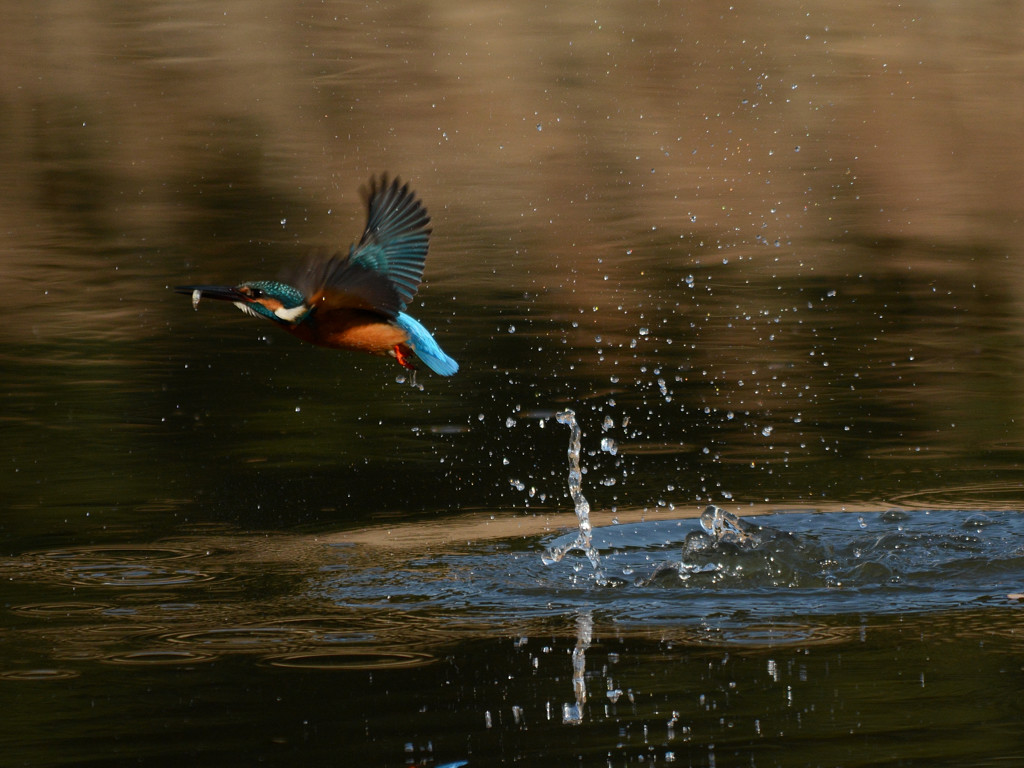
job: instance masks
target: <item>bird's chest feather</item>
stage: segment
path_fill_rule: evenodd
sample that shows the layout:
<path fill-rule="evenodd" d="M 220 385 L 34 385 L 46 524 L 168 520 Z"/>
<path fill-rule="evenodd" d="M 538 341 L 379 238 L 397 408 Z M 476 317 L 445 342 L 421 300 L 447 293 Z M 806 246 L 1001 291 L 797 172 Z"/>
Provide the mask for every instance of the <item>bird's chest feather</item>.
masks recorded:
<path fill-rule="evenodd" d="M 387 354 L 397 345 L 405 343 L 408 335 L 381 316 L 373 313 L 358 311 L 333 311 L 331 312 L 320 312 L 301 323 L 287 328 L 291 333 L 304 341 L 325 347 L 363 351 L 378 354 Z"/>

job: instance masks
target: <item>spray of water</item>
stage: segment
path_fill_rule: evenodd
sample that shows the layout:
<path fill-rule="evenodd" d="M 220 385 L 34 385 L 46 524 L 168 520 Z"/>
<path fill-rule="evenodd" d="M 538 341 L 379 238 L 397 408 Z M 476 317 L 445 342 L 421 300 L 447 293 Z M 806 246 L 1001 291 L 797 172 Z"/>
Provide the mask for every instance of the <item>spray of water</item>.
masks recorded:
<path fill-rule="evenodd" d="M 787 535 L 746 521 L 736 515 L 714 505 L 708 505 L 699 521 L 703 532 L 693 532 L 687 536 L 683 552 L 683 561 L 666 565 L 649 578 L 638 578 L 636 584 L 648 584 L 665 570 L 683 573 L 717 571 L 721 566 L 717 561 L 693 563 L 687 561 L 696 558 L 719 557 L 723 545 L 734 547 L 741 551 L 757 549 L 763 545 L 780 539 Z M 589 518 L 590 506 L 582 491 L 582 470 L 580 462 L 582 433 L 572 409 L 556 413 L 556 420 L 570 428 L 568 490 L 573 501 L 578 521 L 578 532 L 575 538 L 567 544 L 547 549 L 541 557 L 546 566 L 559 562 L 570 552 L 579 551 L 586 555 L 593 568 L 596 583 L 602 586 L 618 586 L 625 582 L 615 578 L 607 578 L 597 550 L 594 546 L 592 524 Z"/>
<path fill-rule="evenodd" d="M 752 547 L 760 545 L 766 537 L 762 533 L 764 529 L 745 521 L 736 515 L 713 505 L 708 505 L 700 518 L 700 524 L 706 534 L 711 537 L 713 543 L 730 543 Z"/>
<path fill-rule="evenodd" d="M 570 468 L 568 482 L 569 493 L 573 501 L 578 521 L 579 533 L 573 541 L 566 545 L 546 550 L 542 558 L 544 563 L 548 565 L 561 561 L 567 553 L 574 550 L 583 552 L 589 560 L 594 570 L 597 583 L 603 585 L 608 584 L 602 569 L 599 555 L 592 542 L 592 525 L 589 519 L 590 507 L 581 490 L 582 480 L 582 472 L 580 464 L 581 442 L 581 430 L 575 418 L 574 410 L 568 409 L 555 415 L 559 423 L 568 425 L 571 431 L 568 454 Z"/>

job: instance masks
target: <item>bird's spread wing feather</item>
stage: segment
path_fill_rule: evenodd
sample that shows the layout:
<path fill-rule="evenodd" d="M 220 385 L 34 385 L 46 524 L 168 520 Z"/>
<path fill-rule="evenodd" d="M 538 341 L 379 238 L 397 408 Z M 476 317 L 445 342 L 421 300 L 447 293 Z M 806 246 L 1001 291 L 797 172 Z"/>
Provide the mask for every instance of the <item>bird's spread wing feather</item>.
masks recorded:
<path fill-rule="evenodd" d="M 323 253 L 313 254 L 299 269 L 293 280 L 306 297 L 308 305 L 325 309 L 356 309 L 377 312 L 392 318 L 404 310 L 415 294 L 421 280 L 429 242 L 429 217 L 414 193 L 396 179 L 390 182 L 385 174 L 378 179 L 374 178 L 363 192 L 368 211 L 367 223 L 360 241 L 352 246 L 348 255 L 339 253 L 329 256 Z"/>

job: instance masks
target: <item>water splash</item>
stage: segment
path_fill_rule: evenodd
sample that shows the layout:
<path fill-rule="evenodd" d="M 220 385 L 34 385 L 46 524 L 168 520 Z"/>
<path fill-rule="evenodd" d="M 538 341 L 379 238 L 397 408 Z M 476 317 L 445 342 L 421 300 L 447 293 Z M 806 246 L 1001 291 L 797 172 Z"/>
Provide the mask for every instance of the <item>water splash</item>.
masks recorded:
<path fill-rule="evenodd" d="M 822 587 L 830 584 L 829 576 L 822 574 L 822 564 L 829 561 L 826 552 L 809 539 L 767 526 L 757 525 L 714 505 L 708 505 L 699 519 L 701 530 L 691 531 L 685 537 L 680 560 L 659 565 L 651 575 L 638 577 L 635 582 L 639 587 L 659 582 L 668 574 L 673 574 L 685 581 L 707 579 L 714 583 L 726 581 L 735 582 L 767 583 L 776 586 L 796 586 L 804 573 L 814 574 L 814 581 Z"/>
<path fill-rule="evenodd" d="M 741 548 L 753 548 L 777 537 L 781 532 L 759 526 L 745 521 L 738 516 L 714 505 L 708 505 L 702 514 L 699 522 L 704 532 L 711 537 L 713 544 L 734 544 Z"/>
<path fill-rule="evenodd" d="M 589 518 L 590 508 L 589 503 L 582 493 L 582 472 L 580 464 L 581 442 L 581 430 L 576 420 L 574 411 L 567 409 L 556 414 L 556 419 L 559 423 L 569 425 L 571 432 L 568 453 L 570 467 L 568 481 L 569 493 L 573 501 L 578 520 L 579 532 L 575 539 L 568 544 L 546 550 L 542 557 L 543 562 L 548 565 L 561 561 L 568 552 L 575 550 L 583 552 L 589 560 L 594 570 L 596 582 L 600 585 L 610 584 L 604 574 L 598 553 L 592 542 L 592 525 Z"/>
<path fill-rule="evenodd" d="M 623 583 L 618 579 L 609 579 L 605 574 L 597 548 L 593 545 L 593 527 L 589 518 L 590 506 L 582 491 L 582 470 L 580 462 L 582 433 L 573 410 L 567 409 L 556 414 L 556 421 L 570 427 L 568 489 L 574 504 L 579 530 L 574 539 L 564 544 L 548 548 L 541 557 L 545 565 L 551 565 L 561 561 L 569 552 L 579 551 L 585 554 L 593 567 L 596 583 L 602 586 L 615 586 Z M 717 564 L 687 565 L 687 554 L 709 553 L 724 545 L 742 550 L 756 548 L 785 534 L 744 521 L 738 516 L 714 505 L 708 505 L 700 519 L 703 532 L 693 532 L 687 539 L 683 554 L 683 561 L 672 565 L 672 569 L 698 571 L 717 570 Z M 646 579 L 639 578 L 637 584 L 645 583 Z M 601 449 L 606 447 L 604 438 Z"/>

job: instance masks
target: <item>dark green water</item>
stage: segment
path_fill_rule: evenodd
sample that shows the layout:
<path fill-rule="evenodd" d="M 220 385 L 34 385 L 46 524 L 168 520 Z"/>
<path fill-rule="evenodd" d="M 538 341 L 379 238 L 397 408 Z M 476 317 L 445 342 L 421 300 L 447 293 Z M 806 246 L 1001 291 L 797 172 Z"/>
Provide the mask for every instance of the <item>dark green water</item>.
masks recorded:
<path fill-rule="evenodd" d="M 234 2 L 105 7 L 7 3 L 0 38 L 0 277 L 7 321 L 0 328 L 0 703 L 3 765 L 694 765 L 1012 765 L 1021 761 L 1024 456 L 1024 297 L 1021 13 L 1013 6 L 940 8 L 925 4 L 695 6 L 643 3 L 494 6 Z M 410 180 L 434 219 L 425 283 L 411 310 L 463 366 L 452 380 L 423 375 L 413 389 L 392 362 L 313 348 L 212 301 L 194 311 L 170 286 L 267 278 L 315 245 L 348 246 L 362 226 L 358 186 L 384 169 Z M 603 559 L 621 586 L 600 588 L 583 558 L 544 566 L 540 555 L 576 524 L 566 490 L 568 433 L 552 416 L 570 406 L 584 427 L 582 466 Z M 716 549 L 686 560 L 682 548 L 708 502 L 794 535 L 752 553 Z"/>

